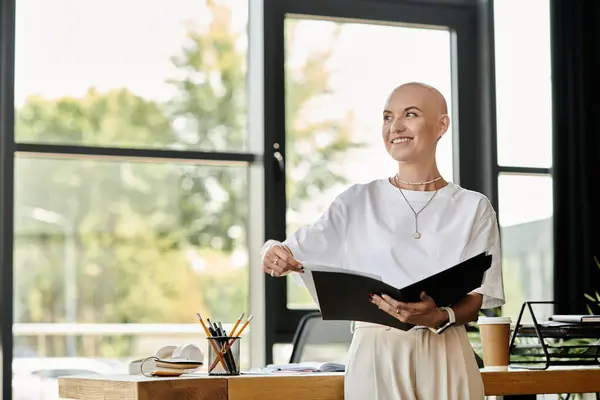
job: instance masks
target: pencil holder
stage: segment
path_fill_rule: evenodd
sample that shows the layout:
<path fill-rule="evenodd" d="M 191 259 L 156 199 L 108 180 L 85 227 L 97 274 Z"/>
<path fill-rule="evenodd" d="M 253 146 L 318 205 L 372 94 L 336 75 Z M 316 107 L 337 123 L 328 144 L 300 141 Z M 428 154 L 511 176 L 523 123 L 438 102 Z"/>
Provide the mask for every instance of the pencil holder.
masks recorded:
<path fill-rule="evenodd" d="M 240 337 L 235 337 L 224 336 L 220 337 L 208 337 L 208 375 L 240 375 L 240 366 L 239 362 L 240 356 Z"/>

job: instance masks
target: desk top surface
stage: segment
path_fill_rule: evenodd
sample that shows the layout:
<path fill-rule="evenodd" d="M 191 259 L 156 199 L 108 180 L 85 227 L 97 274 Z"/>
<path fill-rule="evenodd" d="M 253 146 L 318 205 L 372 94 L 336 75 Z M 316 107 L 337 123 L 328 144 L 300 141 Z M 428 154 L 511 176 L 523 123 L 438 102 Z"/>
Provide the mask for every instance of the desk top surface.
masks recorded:
<path fill-rule="evenodd" d="M 85 400 L 110 399 L 136 400 L 155 399 L 203 399 L 256 400 L 277 394 L 276 398 L 283 400 L 295 398 L 302 399 L 302 391 L 310 391 L 311 399 L 318 393 L 318 398 L 324 400 L 343 400 L 343 373 L 288 373 L 266 374 L 243 374 L 239 376 L 209 376 L 205 373 L 185 375 L 178 377 L 148 377 L 140 375 L 113 375 L 75 376 L 59 378 L 59 390 L 61 398 Z M 553 367 L 545 370 L 510 369 L 506 371 L 493 371 L 482 369 L 481 373 L 483 378 L 486 395 L 545 394 L 568 393 L 589 393 L 600 392 L 600 368 L 592 367 L 581 368 L 567 367 Z"/>
<path fill-rule="evenodd" d="M 297 377 L 314 377 L 337 376 L 343 376 L 344 372 L 318 372 L 312 373 L 304 372 L 300 373 L 292 372 L 264 373 L 244 372 L 240 375 L 234 376 L 219 376 L 221 375 L 210 376 L 205 372 L 203 373 L 184 374 L 178 377 L 149 377 L 142 375 L 128 375 L 124 374 L 114 375 L 92 375 L 68 376 L 60 379 L 78 379 L 107 381 L 130 382 L 146 382 L 172 380 L 193 379 L 239 379 Z M 508 371 L 498 371 L 484 368 L 479 370 L 483 377 L 496 376 L 500 376 L 504 377 L 511 376 L 548 376 L 556 374 L 564 375 L 577 374 L 591 374 L 600 376 L 600 366 L 596 367 L 592 366 L 581 367 L 565 366 L 554 366 L 544 370 L 533 370 L 522 368 L 509 368 Z"/>

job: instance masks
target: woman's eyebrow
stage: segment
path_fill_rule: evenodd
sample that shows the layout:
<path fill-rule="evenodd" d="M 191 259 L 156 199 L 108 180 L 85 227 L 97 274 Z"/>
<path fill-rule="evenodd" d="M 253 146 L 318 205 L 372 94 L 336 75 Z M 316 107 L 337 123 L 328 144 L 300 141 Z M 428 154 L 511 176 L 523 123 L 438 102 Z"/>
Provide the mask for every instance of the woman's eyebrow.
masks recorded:
<path fill-rule="evenodd" d="M 404 112 L 411 110 L 419 110 L 417 111 L 421 112 L 423 111 L 416 106 L 409 106 L 404 109 Z M 385 109 L 383 112 L 383 114 L 390 113 L 392 113 L 392 111 Z"/>

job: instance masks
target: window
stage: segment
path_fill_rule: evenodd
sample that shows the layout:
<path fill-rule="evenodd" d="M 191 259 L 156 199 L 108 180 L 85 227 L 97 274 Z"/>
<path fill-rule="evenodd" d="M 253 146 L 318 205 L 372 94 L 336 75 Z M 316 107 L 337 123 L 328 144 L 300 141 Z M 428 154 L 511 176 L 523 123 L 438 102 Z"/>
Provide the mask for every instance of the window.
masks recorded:
<path fill-rule="evenodd" d="M 550 39 L 550 31 L 549 0 L 533 0 L 524 2 L 517 0 L 494 1 L 496 77 L 497 133 L 498 163 L 503 166 L 538 167 L 547 168 L 552 167 L 552 121 Z"/>
<path fill-rule="evenodd" d="M 545 301 L 553 299 L 553 271 L 552 184 L 552 178 L 545 175 L 499 174 L 499 220 L 502 242 L 503 269 L 505 284 L 506 304 L 503 308 L 503 314 L 517 318 L 523 301 Z M 551 308 L 539 305 L 534 307 L 534 312 L 542 318 L 550 316 Z"/>
<path fill-rule="evenodd" d="M 551 170 L 552 162 L 552 122 L 549 15 L 550 4 L 548 0 L 538 0 L 526 2 L 515 0 L 494 1 L 495 35 L 498 173 L 498 210 L 502 241 L 503 265 L 507 303 L 501 312 L 516 319 L 523 301 L 547 301 L 553 299 L 553 243 L 552 225 L 553 203 Z M 535 306 L 534 311 L 541 318 L 548 317 L 552 311 L 551 307 Z"/>
<path fill-rule="evenodd" d="M 18 109 L 15 137 L 18 142 L 72 145 L 128 147 L 217 151 L 243 151 L 246 147 L 246 63 L 248 0 L 193 1 L 189 0 L 126 1 L 20 0 L 17 4 L 15 101 Z"/>
<path fill-rule="evenodd" d="M 285 18 L 286 51 L 286 117 L 287 169 L 286 191 L 288 208 L 286 218 L 288 235 L 317 219 L 338 194 L 352 184 L 363 183 L 393 175 L 397 170 L 396 162 L 387 154 L 381 136 L 381 115 L 386 98 L 394 87 L 407 82 L 416 81 L 429 83 L 439 89 L 447 99 L 450 116 L 452 112 L 451 33 L 443 27 L 423 28 L 366 23 L 361 21 L 341 22 L 318 19 Z M 451 125 L 447 133 L 440 142 L 437 154 L 438 168 L 446 180 L 453 181 L 453 140 L 455 123 Z M 288 279 L 288 308 L 316 308 L 307 290 L 290 275 Z M 388 51 L 391 43 L 413 43 L 426 50 L 418 57 L 406 57 L 400 53 L 388 52 L 385 62 L 373 62 Z"/>
<path fill-rule="evenodd" d="M 234 322 L 242 312 L 248 314 L 247 181 L 243 167 L 217 167 L 185 165 L 27 158 L 19 157 L 16 162 L 14 267 L 15 273 L 15 323 L 163 323 L 176 324 L 193 323 L 197 312 L 216 321 Z M 43 349 L 36 337 L 17 338 L 15 345 L 19 352 L 34 354 L 40 357 L 80 356 L 91 357 L 141 357 L 154 352 L 154 343 L 146 338 L 129 337 L 125 335 L 107 335 L 103 337 L 79 338 L 68 335 L 65 343 L 62 336 L 47 338 Z"/>
<path fill-rule="evenodd" d="M 32 392 L 27 379 L 50 379 L 54 376 L 17 367 L 29 363 L 43 366 L 44 371 L 87 371 L 121 373 L 132 359 L 153 355 L 156 349 L 166 344 L 195 343 L 206 351 L 204 333 L 196 318 L 197 312 L 228 327 L 243 313 L 250 316 L 250 215 L 251 171 L 260 155 L 247 152 L 251 137 L 247 128 L 247 0 L 165 1 L 119 1 L 26 0 L 17 2 L 16 23 L 14 235 L 13 263 L 14 277 L 14 391 L 16 397 L 55 398 L 56 392 Z M 242 368 L 250 367 L 250 340 L 242 341 Z"/>
<path fill-rule="evenodd" d="M 56 398 L 55 386 L 46 393 L 30 384 L 33 379 L 51 379 L 34 371 L 92 371 L 103 374 L 123 370 L 125 360 L 145 355 L 166 343 L 204 342 L 193 313 L 200 311 L 227 324 L 244 312 L 259 310 L 249 329 L 252 340 L 242 341 L 248 364 L 273 359 L 286 361 L 295 327 L 311 305 L 305 291 L 257 272 L 257 253 L 265 236 L 275 239 L 317 215 L 342 186 L 329 171 L 353 182 L 365 181 L 388 170 L 375 139 L 379 136 L 378 105 L 367 101 L 384 97 L 390 87 L 408 80 L 424 80 L 439 87 L 448 100 L 454 125 L 439 145 L 439 162 L 442 175 L 459 183 L 479 182 L 481 167 L 467 144 L 479 141 L 484 113 L 475 113 L 484 90 L 472 77 L 483 69 L 477 58 L 476 7 L 467 6 L 348 1 L 343 4 L 270 0 L 162 0 L 152 1 L 0 0 L 0 184 L 3 190 L 0 218 L 14 222 L 13 237 L 0 244 L 0 257 L 12 260 L 15 281 L 5 280 L 3 288 L 15 287 L 13 298 L 3 289 L 2 309 L 14 309 L 14 326 L 3 323 L 3 345 L 12 343 L 0 351 L 12 365 L 15 397 Z M 534 62 L 543 63 L 547 19 L 542 9 L 525 8 L 514 0 L 496 1 L 498 126 L 501 219 L 504 241 L 509 243 L 513 224 L 526 222 L 510 209 L 524 179 L 534 179 L 542 194 L 547 192 L 551 160 L 544 115 L 549 111 L 547 75 L 523 69 L 516 75 L 512 52 L 519 48 L 509 29 L 520 28 L 519 39 L 541 44 Z M 326 152 L 336 149 L 336 131 L 365 146 L 343 148 L 352 158 L 339 159 Z M 527 111 L 542 124 L 534 126 L 508 100 L 530 96 L 541 98 Z M 377 52 L 380 41 L 399 41 L 405 56 L 385 65 L 389 48 Z M 286 191 L 303 189 L 311 207 L 286 204 Z M 268 150 L 285 149 L 285 172 L 279 178 Z M 302 160 L 320 151 L 320 176 Z M 528 13 L 528 21 L 541 21 L 534 32 L 513 12 L 515 8 Z M 520 75 L 536 81 L 532 88 L 511 84 Z M 12 104 L 3 104 L 14 86 L 15 131 L 11 123 Z M 16 36 L 6 12 L 16 3 Z M 373 88 L 355 77 L 364 75 L 379 81 Z M 317 80 L 320 86 L 301 86 L 305 77 Z M 382 162 L 372 171 L 360 168 L 363 163 Z M 10 397 L 11 383 L 4 381 L 3 395 Z M 357 61 L 356 49 L 371 55 Z M 539 153 L 523 152 L 539 144 Z M 16 50 L 13 79 L 12 44 Z M 436 68 L 422 68 L 421 61 Z"/>
<path fill-rule="evenodd" d="M 271 218 L 266 220 L 265 233 L 268 238 L 283 239 L 300 226 L 309 224 L 320 215 L 335 196 L 351 184 L 365 182 L 393 174 L 397 168 L 384 150 L 381 141 L 381 114 L 385 99 L 393 87 L 406 82 L 421 81 L 437 86 L 447 99 L 453 125 L 440 142 L 438 153 L 439 168 L 445 178 L 467 186 L 479 183 L 482 168 L 465 143 L 479 143 L 482 132 L 484 113 L 473 113 L 479 106 L 484 88 L 473 80 L 473 73 L 479 69 L 478 43 L 471 34 L 476 31 L 477 15 L 475 6 L 458 7 L 454 4 L 434 5 L 352 1 L 347 4 L 266 0 L 264 4 L 270 11 L 265 19 L 265 53 L 269 62 L 265 63 L 265 110 L 274 110 L 265 121 L 266 158 L 272 169 L 267 170 L 265 198 Z M 298 324 L 315 306 L 307 291 L 290 279 L 274 279 L 268 278 L 264 284 L 268 298 L 266 318 L 275 322 L 266 331 L 267 346 L 276 345 L 270 359 L 286 359 L 288 349 L 284 344 L 292 341 Z"/>

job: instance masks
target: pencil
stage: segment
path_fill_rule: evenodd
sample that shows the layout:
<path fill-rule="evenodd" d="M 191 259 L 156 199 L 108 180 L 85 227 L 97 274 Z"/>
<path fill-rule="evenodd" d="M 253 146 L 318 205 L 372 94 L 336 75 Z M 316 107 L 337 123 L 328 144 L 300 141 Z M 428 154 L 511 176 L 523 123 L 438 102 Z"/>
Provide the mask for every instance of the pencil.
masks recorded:
<path fill-rule="evenodd" d="M 241 335 L 244 330 L 248 325 L 253 318 L 253 315 L 250 315 L 246 322 L 244 324 L 240 329 L 236 336 L 241 336 Z"/>
<path fill-rule="evenodd" d="M 230 336 L 234 337 L 235 335 L 235 331 L 243 318 L 245 314 L 246 313 L 242 313 L 234 325 L 230 332 Z"/>
<path fill-rule="evenodd" d="M 197 318 L 200 323 L 202 326 L 204 330 L 207 337 L 212 337 L 212 336 L 204 322 L 200 314 L 198 313 L 196 313 Z"/>
<path fill-rule="evenodd" d="M 236 336 L 240 336 L 241 334 L 248 325 L 253 318 L 253 315 L 250 315 L 246 322 L 244 324 L 241 328 L 239 332 Z M 223 349 L 223 353 L 227 352 L 230 348 L 235 342 L 236 339 L 232 339 Z M 213 369 L 216 364 L 216 359 L 210 367 L 209 370 Z"/>
<path fill-rule="evenodd" d="M 241 313 L 241 314 L 234 325 L 230 332 L 230 337 L 236 337 L 235 332 L 237 328 L 242 320 L 245 314 L 246 313 Z M 227 350 L 230 354 L 229 349 L 233 344 L 233 342 L 237 339 L 231 339 L 230 342 L 231 344 L 228 343 L 228 347 L 226 347 L 226 352 Z"/>
<path fill-rule="evenodd" d="M 215 353 L 221 362 L 223 366 L 227 371 L 229 369 L 228 368 L 214 340 L 211 340 L 212 336 L 199 313 L 196 314 L 196 315 L 204 330 L 206 335 L 209 340 L 208 340 L 211 344 Z M 213 369 L 215 367 L 217 360 L 214 361 L 209 371 Z"/>

